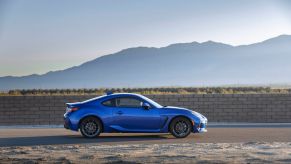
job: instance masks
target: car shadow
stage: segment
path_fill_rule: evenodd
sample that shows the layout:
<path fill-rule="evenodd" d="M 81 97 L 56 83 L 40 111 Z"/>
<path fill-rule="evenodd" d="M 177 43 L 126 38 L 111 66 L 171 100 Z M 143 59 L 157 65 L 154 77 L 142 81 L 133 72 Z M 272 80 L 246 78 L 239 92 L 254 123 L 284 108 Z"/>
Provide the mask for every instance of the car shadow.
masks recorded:
<path fill-rule="evenodd" d="M 146 143 L 147 141 L 152 142 L 156 141 L 165 140 L 171 138 L 170 135 L 166 134 L 159 135 L 153 134 L 155 135 L 134 135 L 126 136 L 126 134 L 124 135 L 120 136 L 112 136 L 114 135 L 106 136 L 100 136 L 96 138 L 85 138 L 79 135 L 69 135 L 47 136 L 42 136 L 24 137 L 2 138 L 0 138 L 0 147 L 19 146 L 26 146 L 47 145 L 54 145 L 73 144 L 86 144 L 90 143 L 101 144 L 117 144 L 138 143 Z"/>

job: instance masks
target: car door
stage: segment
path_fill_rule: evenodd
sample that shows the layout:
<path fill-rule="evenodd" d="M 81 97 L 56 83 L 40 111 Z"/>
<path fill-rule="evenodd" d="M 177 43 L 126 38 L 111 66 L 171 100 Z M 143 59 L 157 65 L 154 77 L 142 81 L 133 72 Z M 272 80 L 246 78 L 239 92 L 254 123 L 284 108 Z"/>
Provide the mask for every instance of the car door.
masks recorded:
<path fill-rule="evenodd" d="M 156 108 L 144 109 L 142 106 L 143 100 L 137 98 L 131 97 L 121 97 L 115 99 L 116 106 L 113 111 L 114 126 L 120 131 L 137 132 L 159 132 L 162 125 L 160 116 L 159 111 L 160 110 Z"/>

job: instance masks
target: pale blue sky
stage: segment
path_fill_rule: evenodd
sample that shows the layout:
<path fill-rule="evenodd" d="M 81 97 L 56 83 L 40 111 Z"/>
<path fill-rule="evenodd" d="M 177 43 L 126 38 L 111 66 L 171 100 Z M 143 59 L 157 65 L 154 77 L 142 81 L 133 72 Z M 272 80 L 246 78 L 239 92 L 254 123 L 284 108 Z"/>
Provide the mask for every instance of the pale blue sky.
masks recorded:
<path fill-rule="evenodd" d="M 15 75 L 42 74 L 50 71 L 64 69 L 96 58 L 100 56 L 116 52 L 122 49 L 139 46 L 162 47 L 172 43 L 213 40 L 234 45 L 248 44 L 260 41 L 283 34 L 291 34 L 291 1 L 285 0 L 191 0 L 148 0 L 144 1 L 132 0 L 86 0 L 82 1 L 76 0 L 0 0 L 0 76 Z"/>

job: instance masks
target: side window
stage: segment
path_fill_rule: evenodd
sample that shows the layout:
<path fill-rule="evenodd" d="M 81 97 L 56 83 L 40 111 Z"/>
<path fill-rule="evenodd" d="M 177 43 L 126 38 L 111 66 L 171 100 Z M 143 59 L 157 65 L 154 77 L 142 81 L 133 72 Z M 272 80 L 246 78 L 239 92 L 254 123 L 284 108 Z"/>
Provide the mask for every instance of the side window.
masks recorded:
<path fill-rule="evenodd" d="M 115 107 L 115 99 L 111 99 L 103 102 L 101 103 L 105 106 L 111 107 Z"/>
<path fill-rule="evenodd" d="M 142 104 L 142 101 L 138 100 L 134 98 L 117 98 L 116 101 L 116 106 L 119 107 L 125 107 L 136 108 L 140 108 Z"/>

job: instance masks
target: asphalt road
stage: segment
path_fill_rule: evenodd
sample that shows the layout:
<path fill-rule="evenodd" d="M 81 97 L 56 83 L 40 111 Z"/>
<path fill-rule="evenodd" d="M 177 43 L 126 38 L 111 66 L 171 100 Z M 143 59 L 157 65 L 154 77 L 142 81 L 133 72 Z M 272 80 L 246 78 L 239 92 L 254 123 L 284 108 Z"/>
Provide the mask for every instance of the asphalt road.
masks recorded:
<path fill-rule="evenodd" d="M 48 145 L 71 144 L 88 144 L 92 143 L 97 144 L 152 144 L 175 143 L 227 143 L 250 142 L 291 142 L 291 127 L 277 127 L 267 128 L 257 127 L 253 128 L 243 127 L 234 127 L 230 128 L 222 127 L 223 128 L 216 127 L 208 128 L 208 133 L 198 134 L 192 134 L 186 138 L 182 139 L 177 139 L 173 137 L 169 134 L 152 134 L 130 133 L 112 133 L 102 134 L 98 138 L 90 139 L 83 138 L 80 133 L 67 130 L 60 128 L 48 128 L 40 129 L 42 128 L 24 129 L 0 129 L 0 147 L 9 146 L 25 146 Z"/>

